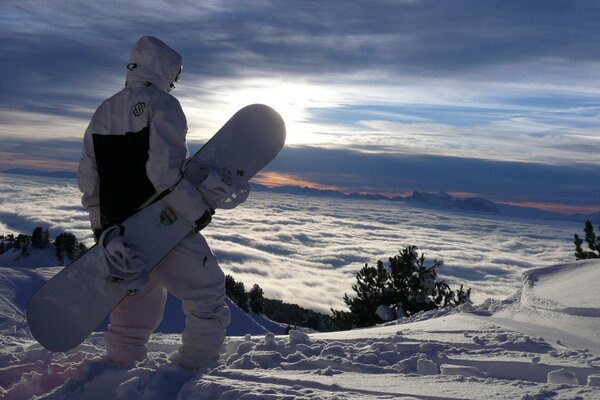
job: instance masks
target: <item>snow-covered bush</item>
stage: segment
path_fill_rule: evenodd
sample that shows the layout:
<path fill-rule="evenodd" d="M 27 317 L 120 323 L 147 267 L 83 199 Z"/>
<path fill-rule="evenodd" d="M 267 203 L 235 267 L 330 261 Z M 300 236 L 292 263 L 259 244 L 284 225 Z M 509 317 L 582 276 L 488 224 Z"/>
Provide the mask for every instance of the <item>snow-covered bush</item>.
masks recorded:
<path fill-rule="evenodd" d="M 383 261 L 378 261 L 376 266 L 365 265 L 356 275 L 357 283 L 351 287 L 356 294 L 352 298 L 345 293 L 344 300 L 350 311 L 332 310 L 335 328 L 342 329 L 371 326 L 389 319 L 395 314 L 396 318 L 410 316 L 421 311 L 426 311 L 449 306 L 455 306 L 469 301 L 470 289 L 465 291 L 462 286 L 457 292 L 452 291 L 446 282 L 437 280 L 437 271 L 444 263 L 439 260 L 433 260 L 430 266 L 426 264 L 424 255 L 419 256 L 415 246 L 408 246 L 397 255 L 389 258 L 389 267 L 384 266 Z"/>

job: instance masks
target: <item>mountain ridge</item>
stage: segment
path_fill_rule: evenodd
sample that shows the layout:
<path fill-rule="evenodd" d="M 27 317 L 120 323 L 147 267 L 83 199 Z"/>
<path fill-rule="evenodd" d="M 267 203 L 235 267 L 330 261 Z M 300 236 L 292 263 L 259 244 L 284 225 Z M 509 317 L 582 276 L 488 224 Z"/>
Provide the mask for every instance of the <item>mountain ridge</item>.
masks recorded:
<path fill-rule="evenodd" d="M 274 187 L 268 187 L 264 185 L 252 183 L 252 190 L 278 193 L 282 194 L 301 195 L 313 197 L 327 197 L 344 199 L 365 200 L 371 201 L 378 200 L 397 202 L 403 202 L 415 206 L 429 207 L 438 209 L 499 215 L 511 217 L 556 220 L 567 220 L 581 222 L 588 220 L 595 222 L 600 221 L 600 212 L 588 214 L 566 214 L 530 207 L 519 206 L 496 202 L 477 196 L 462 198 L 456 198 L 445 192 L 429 192 L 415 191 L 409 196 L 388 196 L 380 194 L 345 193 L 329 189 L 320 189 L 287 185 Z"/>

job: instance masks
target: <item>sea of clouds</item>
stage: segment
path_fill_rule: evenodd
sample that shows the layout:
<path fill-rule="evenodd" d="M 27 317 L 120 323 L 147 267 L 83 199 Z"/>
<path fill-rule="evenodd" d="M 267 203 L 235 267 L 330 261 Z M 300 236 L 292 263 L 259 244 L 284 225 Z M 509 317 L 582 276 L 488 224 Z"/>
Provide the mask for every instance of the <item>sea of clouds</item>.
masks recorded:
<path fill-rule="evenodd" d="M 254 192 L 246 203 L 233 210 L 218 211 L 211 224 L 203 232 L 220 261 L 223 270 L 245 284 L 248 290 L 255 282 L 264 289 L 266 297 L 280 299 L 324 312 L 345 307 L 342 298 L 345 292 L 351 294 L 356 272 L 366 263 L 373 264 L 378 260 L 386 260 L 407 245 L 416 245 L 430 262 L 435 258 L 444 260 L 444 268 L 439 271 L 442 278 L 455 287 L 461 284 L 473 288 L 472 298 L 477 304 L 488 298 L 505 298 L 521 286 L 521 274 L 526 268 L 539 267 L 574 260 L 573 234 L 582 231 L 581 222 L 533 220 L 415 208 L 402 203 L 381 201 L 346 200 Z M 90 246 L 93 242 L 86 213 L 80 204 L 80 194 L 74 180 L 0 174 L 0 233 L 31 233 L 36 226 L 48 227 L 53 237 L 63 231 L 71 231 Z"/>

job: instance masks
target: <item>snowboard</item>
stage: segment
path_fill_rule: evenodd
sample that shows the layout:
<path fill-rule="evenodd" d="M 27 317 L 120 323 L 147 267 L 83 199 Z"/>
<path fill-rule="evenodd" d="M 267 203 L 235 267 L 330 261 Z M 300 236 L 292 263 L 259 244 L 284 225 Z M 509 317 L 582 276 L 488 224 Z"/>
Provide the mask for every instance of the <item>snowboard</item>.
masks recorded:
<path fill-rule="evenodd" d="M 126 286 L 107 277 L 107 259 L 100 245 L 96 244 L 43 285 L 30 299 L 27 310 L 27 322 L 32 335 L 46 349 L 57 352 L 65 352 L 78 346 L 101 324 L 104 319 L 130 292 Z M 276 111 L 266 105 L 255 104 L 247 106 L 236 112 L 216 134 L 188 161 L 186 165 L 206 166 L 229 171 L 238 179 L 248 181 L 273 160 L 283 147 L 286 133 L 284 121 Z M 124 233 L 130 243 L 145 256 L 147 265 L 155 266 L 196 227 L 181 217 L 167 202 L 169 192 L 148 200 L 138 211 L 123 222 Z M 202 178 L 198 173 L 198 168 L 191 168 L 184 173 L 183 179 L 187 179 L 197 186 Z"/>

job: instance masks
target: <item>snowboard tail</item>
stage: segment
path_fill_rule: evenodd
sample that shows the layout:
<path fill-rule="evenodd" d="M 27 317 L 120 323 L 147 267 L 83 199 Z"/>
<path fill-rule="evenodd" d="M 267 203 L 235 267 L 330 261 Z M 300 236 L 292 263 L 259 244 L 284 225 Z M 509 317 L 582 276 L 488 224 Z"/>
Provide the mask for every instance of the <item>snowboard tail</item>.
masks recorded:
<path fill-rule="evenodd" d="M 100 246 L 95 245 L 42 286 L 31 298 L 27 310 L 27 320 L 32 335 L 46 349 L 58 352 L 68 351 L 78 346 L 101 324 L 104 319 L 128 294 L 128 290 L 122 283 L 111 281 L 106 277 L 106 258 Z M 273 160 L 283 147 L 286 133 L 284 121 L 276 111 L 266 105 L 254 104 L 241 109 L 191 158 L 195 163 L 229 171 L 239 179 L 248 181 Z M 149 265 L 155 266 L 195 228 L 168 204 L 168 193 L 151 201 L 122 223 L 126 237 L 147 259 Z M 202 182 L 191 182 L 197 186 Z"/>

